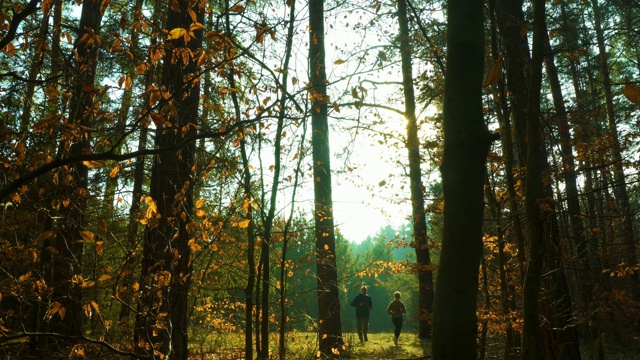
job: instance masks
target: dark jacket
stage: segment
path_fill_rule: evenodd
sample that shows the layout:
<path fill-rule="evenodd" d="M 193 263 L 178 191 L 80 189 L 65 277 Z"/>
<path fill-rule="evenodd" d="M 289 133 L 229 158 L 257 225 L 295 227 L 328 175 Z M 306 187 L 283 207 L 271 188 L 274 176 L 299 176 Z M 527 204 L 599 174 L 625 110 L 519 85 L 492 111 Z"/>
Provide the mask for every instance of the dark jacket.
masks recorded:
<path fill-rule="evenodd" d="M 370 312 L 372 308 L 372 301 L 371 297 L 365 294 L 360 294 L 353 299 L 350 305 L 356 308 L 356 317 L 368 317 Z"/>

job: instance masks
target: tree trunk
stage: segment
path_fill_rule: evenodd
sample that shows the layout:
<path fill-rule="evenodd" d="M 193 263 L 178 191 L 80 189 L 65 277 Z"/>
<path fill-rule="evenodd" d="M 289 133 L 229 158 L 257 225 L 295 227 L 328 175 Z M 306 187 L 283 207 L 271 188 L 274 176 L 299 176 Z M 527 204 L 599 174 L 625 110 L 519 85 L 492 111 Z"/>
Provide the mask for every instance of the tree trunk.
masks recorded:
<path fill-rule="evenodd" d="M 187 359 L 188 353 L 187 327 L 188 323 L 188 296 L 191 279 L 191 251 L 189 242 L 191 238 L 194 176 L 192 172 L 194 164 L 195 142 L 191 142 L 179 150 L 160 154 L 154 157 L 150 186 L 150 203 L 156 207 L 150 206 L 145 233 L 145 242 L 141 273 L 141 288 L 144 292 L 141 298 L 137 319 L 137 340 L 151 347 L 151 351 L 143 346 L 140 350 L 152 356 L 154 346 L 160 345 L 159 350 L 165 357 L 170 355 L 172 359 Z M 196 59 L 202 45 L 202 31 L 198 30 L 188 35 L 168 38 L 163 63 L 162 84 L 172 96 L 160 102 L 162 121 L 156 122 L 155 148 L 172 146 L 194 133 L 197 124 L 200 87 Z M 196 20 L 203 24 L 203 10 L 200 3 L 194 5 L 191 1 L 181 0 L 168 8 L 167 29 L 189 29 Z M 186 52 L 192 52 L 195 56 L 183 56 Z"/>
<path fill-rule="evenodd" d="M 326 356 L 334 357 L 334 351 L 341 351 L 344 342 L 342 337 L 336 256 L 335 235 L 333 212 L 328 116 L 327 106 L 329 99 L 326 93 L 326 74 L 324 30 L 324 0 L 309 0 L 309 31 L 310 35 L 309 48 L 309 72 L 311 108 L 314 197 L 314 219 L 315 223 L 318 307 L 319 339 L 321 353 Z"/>
<path fill-rule="evenodd" d="M 445 202 L 444 209 L 444 223 L 442 249 L 434 305 L 433 338 L 433 359 L 475 359 L 477 355 L 477 303 L 479 266 L 482 255 L 483 191 L 486 158 L 491 144 L 494 139 L 484 123 L 482 103 L 482 89 L 484 58 L 484 40 L 483 1 L 471 1 L 454 0 L 448 2 L 447 59 L 447 70 L 445 78 L 444 111 L 444 150 L 441 170 Z"/>
<path fill-rule="evenodd" d="M 524 19 L 522 0 L 497 0 L 496 14 L 497 22 L 506 58 L 505 62 L 507 78 L 507 84 L 511 101 L 511 109 L 515 136 L 516 154 L 521 166 L 525 164 L 527 155 L 526 130 L 526 114 L 528 94 L 527 90 L 529 66 L 529 50 L 526 35 L 526 23 Z"/>
<path fill-rule="evenodd" d="M 419 291 L 418 310 L 419 328 L 418 335 L 419 339 L 431 338 L 431 318 L 433 310 L 434 291 L 433 282 L 433 274 L 431 266 L 425 210 L 424 187 L 422 181 L 420 145 L 415 107 L 415 101 L 412 66 L 412 55 L 407 14 L 407 8 L 405 0 L 397 0 L 398 14 L 400 49 L 402 61 L 403 87 L 404 91 L 405 115 L 407 122 L 407 144 L 409 163 L 409 169 L 414 237 L 414 245 L 416 253 L 416 269 L 418 276 Z"/>
<path fill-rule="evenodd" d="M 635 266 L 638 262 L 633 223 L 634 215 L 631 209 L 624 170 L 624 163 L 617 129 L 616 116 L 610 78 L 608 56 L 602 28 L 602 17 L 598 0 L 591 0 L 594 17 L 594 22 L 599 55 L 600 74 L 604 91 L 606 112 L 607 116 L 609 135 L 611 139 L 611 153 L 613 160 L 613 176 L 614 180 L 612 185 L 618 207 L 618 214 L 621 218 L 622 225 L 620 246 L 622 253 L 620 260 L 627 266 Z M 634 302 L 640 302 L 640 274 L 632 271 L 629 276 L 628 289 Z"/>
<path fill-rule="evenodd" d="M 512 215 L 511 218 L 513 222 L 513 235 L 517 249 L 518 267 L 520 274 L 520 283 L 524 282 L 526 263 L 526 255 L 524 231 L 522 227 L 520 204 L 520 199 L 516 191 L 516 186 L 515 169 L 518 165 L 515 158 L 516 154 L 514 148 L 513 131 L 509 117 L 509 106 L 507 102 L 508 95 L 505 89 L 505 82 L 502 76 L 497 85 L 497 89 L 493 94 L 499 101 L 496 107 L 496 116 L 500 125 L 501 143 L 504 158 L 505 176 L 507 185 L 508 199 L 508 205 Z M 492 54 L 494 62 L 499 61 L 503 61 L 500 55 L 500 49 L 497 42 L 498 37 L 495 24 L 497 15 L 495 10 L 496 0 L 492 0 L 488 2 L 489 8 L 489 13 L 492 17 L 491 28 L 491 44 Z"/>
<path fill-rule="evenodd" d="M 51 298 L 50 311 L 59 305 L 59 311 L 51 317 L 50 331 L 71 336 L 80 336 L 83 319 L 81 281 L 82 273 L 83 233 L 86 229 L 86 216 L 88 189 L 88 168 L 82 162 L 60 169 L 58 181 L 57 197 L 61 203 L 59 209 L 58 233 L 53 243 L 53 292 Z M 78 135 L 61 142 L 59 154 L 63 156 L 77 156 L 90 151 L 90 139 L 87 130 L 92 128 L 94 99 L 94 86 L 97 61 L 98 45 L 92 42 L 93 36 L 99 34 L 102 15 L 100 8 L 100 1 L 88 0 L 83 3 L 76 41 L 74 45 L 77 61 L 75 65 L 78 75 L 74 80 L 70 108 L 69 123 Z"/>
<path fill-rule="evenodd" d="M 534 30 L 532 59 L 530 65 L 529 101 L 527 107 L 527 131 L 528 137 L 526 191 L 525 189 L 527 216 L 529 225 L 530 253 L 525 279 L 523 294 L 524 299 L 523 306 L 523 347 L 522 351 L 523 359 L 529 360 L 544 359 L 544 352 L 538 302 L 541 285 L 545 252 L 545 238 L 552 236 L 548 217 L 553 216 L 548 205 L 549 200 L 544 198 L 544 184 L 545 159 L 544 144 L 540 123 L 540 94 L 542 75 L 544 18 L 545 14 L 544 0 L 535 0 L 533 4 L 534 8 Z"/>

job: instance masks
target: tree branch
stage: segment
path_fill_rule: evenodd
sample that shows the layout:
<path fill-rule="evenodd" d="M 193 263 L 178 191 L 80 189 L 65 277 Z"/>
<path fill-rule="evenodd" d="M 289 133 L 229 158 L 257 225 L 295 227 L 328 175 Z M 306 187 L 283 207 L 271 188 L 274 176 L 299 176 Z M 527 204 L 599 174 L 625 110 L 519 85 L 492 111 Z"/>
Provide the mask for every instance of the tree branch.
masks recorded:
<path fill-rule="evenodd" d="M 99 340 L 88 338 L 84 336 L 70 336 L 58 333 L 46 332 L 32 332 L 22 331 L 22 332 L 10 335 L 2 331 L 0 334 L 0 344 L 10 341 L 21 339 L 27 337 L 51 337 L 84 342 L 101 346 L 116 354 L 142 360 L 152 359 L 148 356 L 128 351 L 125 351 L 118 349 L 111 344 L 107 342 Z"/>
<path fill-rule="evenodd" d="M 37 168 L 19 177 L 1 188 L 0 189 L 0 202 L 11 194 L 17 191 L 24 185 L 34 179 L 62 166 L 89 161 L 100 161 L 109 160 L 122 161 L 131 159 L 142 156 L 152 155 L 156 155 L 172 151 L 176 151 L 182 148 L 191 142 L 201 139 L 209 138 L 222 137 L 228 135 L 241 126 L 253 123 L 256 119 L 241 121 L 231 125 L 225 130 L 217 132 L 204 132 L 185 138 L 181 141 L 171 146 L 155 149 L 145 149 L 118 155 L 115 151 L 116 147 L 112 148 L 106 152 L 85 154 L 58 159 Z"/>
<path fill-rule="evenodd" d="M 11 20 L 8 30 L 4 38 L 0 39 L 0 50 L 4 49 L 15 37 L 18 28 L 21 22 L 30 15 L 36 12 L 38 8 L 37 5 L 40 0 L 31 0 L 25 8 L 14 16 Z"/>

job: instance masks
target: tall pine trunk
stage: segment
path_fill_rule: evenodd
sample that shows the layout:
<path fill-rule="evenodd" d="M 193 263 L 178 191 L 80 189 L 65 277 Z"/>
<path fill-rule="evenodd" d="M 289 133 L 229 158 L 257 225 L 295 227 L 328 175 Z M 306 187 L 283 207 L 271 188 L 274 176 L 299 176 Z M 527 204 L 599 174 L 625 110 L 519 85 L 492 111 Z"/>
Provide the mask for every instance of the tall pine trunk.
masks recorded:
<path fill-rule="evenodd" d="M 311 104 L 313 173 L 314 193 L 314 212 L 316 249 L 319 339 L 320 347 L 320 352 L 326 356 L 334 356 L 334 351 L 341 351 L 344 343 L 342 336 L 340 310 L 338 282 L 332 193 L 328 114 L 327 106 L 329 99 L 327 95 L 324 30 L 324 0 L 309 0 L 309 76 L 310 84 L 309 88 Z"/>
<path fill-rule="evenodd" d="M 409 163 L 409 170 L 414 238 L 414 246 L 416 253 L 416 269 L 418 276 L 419 291 L 418 312 L 419 328 L 418 337 L 422 339 L 431 337 L 431 318 L 433 310 L 434 293 L 433 278 L 429 248 L 425 210 L 424 187 L 422 180 L 420 149 L 420 145 L 416 115 L 412 65 L 412 55 L 407 14 L 407 5 L 405 0 L 397 0 L 400 48 L 401 55 L 405 110 L 405 116 L 407 120 L 407 144 Z"/>

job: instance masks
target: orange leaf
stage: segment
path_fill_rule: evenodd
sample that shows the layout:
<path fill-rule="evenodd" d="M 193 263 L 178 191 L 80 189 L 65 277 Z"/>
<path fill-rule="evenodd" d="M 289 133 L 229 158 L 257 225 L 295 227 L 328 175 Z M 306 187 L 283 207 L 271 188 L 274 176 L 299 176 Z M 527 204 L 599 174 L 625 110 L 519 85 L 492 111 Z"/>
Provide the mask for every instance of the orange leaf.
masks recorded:
<path fill-rule="evenodd" d="M 634 84 L 628 83 L 630 84 L 625 85 L 624 89 L 622 91 L 623 95 L 629 100 L 634 103 L 638 105 L 640 105 L 640 87 Z"/>
<path fill-rule="evenodd" d="M 485 79 L 484 86 L 486 88 L 489 86 L 496 84 L 501 78 L 502 72 L 503 62 L 502 58 L 500 58 L 496 60 L 487 74 Z"/>
<path fill-rule="evenodd" d="M 235 5 L 230 8 L 230 11 L 238 13 L 240 13 L 244 12 L 245 8 L 243 5 L 238 5 L 240 4 L 236 5 Z"/>
<path fill-rule="evenodd" d="M 170 40 L 178 39 L 184 36 L 187 32 L 187 30 L 183 28 L 175 28 L 171 30 L 167 39 Z"/>
<path fill-rule="evenodd" d="M 89 161 L 83 161 L 82 163 L 88 168 L 97 168 L 102 166 L 103 164 L 103 162 L 101 161 L 91 160 Z"/>
<path fill-rule="evenodd" d="M 119 172 L 119 166 L 115 166 L 111 171 L 109 174 L 110 179 L 111 178 L 115 178 Z"/>
<path fill-rule="evenodd" d="M 89 231 L 80 231 L 80 234 L 84 242 L 90 243 L 94 243 L 95 242 L 94 237 L 94 233 L 93 233 Z"/>

